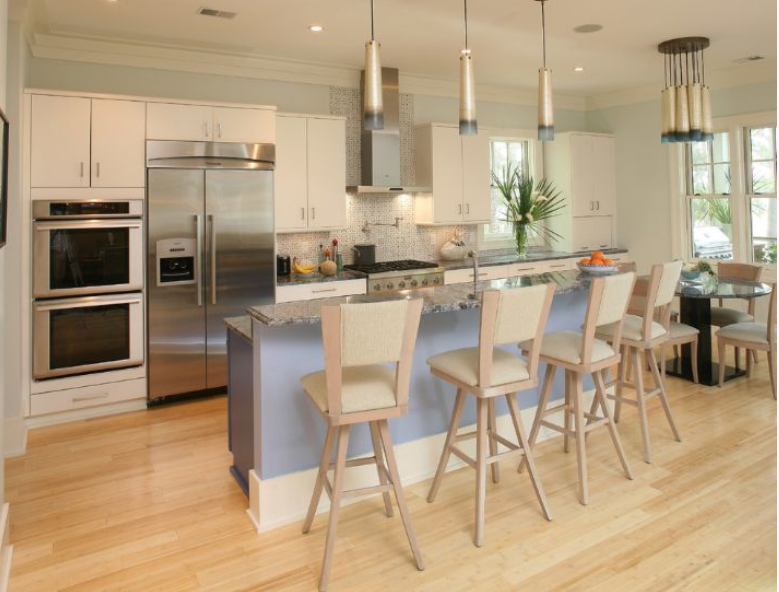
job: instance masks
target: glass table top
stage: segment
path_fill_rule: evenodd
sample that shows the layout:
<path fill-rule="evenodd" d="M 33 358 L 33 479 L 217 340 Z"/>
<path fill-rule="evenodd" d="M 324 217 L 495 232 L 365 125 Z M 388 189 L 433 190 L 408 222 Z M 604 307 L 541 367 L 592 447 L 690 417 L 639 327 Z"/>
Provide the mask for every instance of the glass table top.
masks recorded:
<path fill-rule="evenodd" d="M 699 280 L 693 281 L 680 280 L 675 295 L 687 298 L 709 299 L 714 298 L 754 298 L 771 293 L 771 286 L 765 283 L 740 280 L 720 280 L 716 275 L 704 274 Z"/>

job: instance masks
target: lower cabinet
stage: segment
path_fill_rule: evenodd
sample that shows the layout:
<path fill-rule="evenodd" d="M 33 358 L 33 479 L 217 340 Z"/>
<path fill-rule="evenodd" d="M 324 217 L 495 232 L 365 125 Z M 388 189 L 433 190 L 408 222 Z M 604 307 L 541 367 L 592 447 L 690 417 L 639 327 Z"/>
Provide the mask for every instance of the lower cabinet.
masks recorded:
<path fill-rule="evenodd" d="M 304 301 L 325 298 L 355 295 L 365 294 L 367 285 L 366 280 L 362 279 L 357 279 L 353 280 L 348 280 L 305 284 L 298 284 L 277 286 L 276 291 L 276 304 L 289 302 Z"/>
<path fill-rule="evenodd" d="M 609 248 L 613 246 L 612 222 L 612 216 L 594 217 L 574 217 L 573 221 L 571 250 L 575 252 L 582 251 L 589 251 Z"/>
<path fill-rule="evenodd" d="M 32 394 L 30 398 L 30 416 L 36 416 L 99 406 L 146 398 L 146 378 L 104 384 L 87 386 L 52 392 L 36 394 Z"/>

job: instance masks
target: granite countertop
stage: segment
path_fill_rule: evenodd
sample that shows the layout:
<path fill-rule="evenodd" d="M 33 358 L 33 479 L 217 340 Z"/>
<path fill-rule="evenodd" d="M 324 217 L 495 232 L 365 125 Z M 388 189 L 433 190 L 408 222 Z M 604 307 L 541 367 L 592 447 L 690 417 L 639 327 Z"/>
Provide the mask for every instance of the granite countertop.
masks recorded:
<path fill-rule="evenodd" d="M 242 337 L 251 343 L 252 341 L 252 326 L 251 317 L 247 315 L 242 315 L 244 316 L 230 317 L 223 319 L 225 324 L 229 330 Z"/>
<path fill-rule="evenodd" d="M 383 294 L 340 297 L 251 307 L 248 312 L 251 317 L 268 326 L 278 326 L 319 323 L 322 304 L 365 303 L 411 298 L 420 298 L 424 299 L 423 314 L 437 313 L 473 309 L 479 306 L 480 292 L 490 289 L 513 289 L 552 282 L 556 284 L 555 294 L 566 294 L 587 290 L 591 276 L 575 271 L 565 271 L 478 282 L 474 288 L 474 283 L 470 282 Z"/>
<path fill-rule="evenodd" d="M 515 255 L 487 256 L 479 256 L 479 265 L 484 267 L 491 266 L 507 265 L 518 263 L 527 263 L 565 259 L 572 258 L 579 258 L 590 254 L 589 250 L 574 253 L 548 250 L 529 250 L 527 257 L 519 258 Z M 437 262 L 441 267 L 447 270 L 453 270 L 471 268 L 473 264 L 471 259 L 468 258 L 460 260 L 450 261 L 441 260 Z M 617 254 L 626 253 L 627 249 L 617 248 L 601 250 L 605 254 Z"/>
<path fill-rule="evenodd" d="M 361 273 L 349 270 L 343 270 L 332 276 L 326 276 L 318 272 L 314 272 L 309 276 L 303 276 L 293 273 L 288 276 L 277 276 L 277 286 L 281 286 L 305 284 L 321 283 L 361 279 L 365 279 L 365 275 Z"/>

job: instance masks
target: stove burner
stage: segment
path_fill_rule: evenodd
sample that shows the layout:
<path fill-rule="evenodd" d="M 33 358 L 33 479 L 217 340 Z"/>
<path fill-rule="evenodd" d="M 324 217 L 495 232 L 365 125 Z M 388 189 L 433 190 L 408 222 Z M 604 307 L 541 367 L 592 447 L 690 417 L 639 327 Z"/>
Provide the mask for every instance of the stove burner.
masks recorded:
<path fill-rule="evenodd" d="M 374 274 L 400 271 L 419 270 L 439 267 L 434 263 L 412 260 L 400 260 L 398 261 L 390 261 L 371 264 L 355 265 L 345 265 L 344 268 L 368 274 Z"/>

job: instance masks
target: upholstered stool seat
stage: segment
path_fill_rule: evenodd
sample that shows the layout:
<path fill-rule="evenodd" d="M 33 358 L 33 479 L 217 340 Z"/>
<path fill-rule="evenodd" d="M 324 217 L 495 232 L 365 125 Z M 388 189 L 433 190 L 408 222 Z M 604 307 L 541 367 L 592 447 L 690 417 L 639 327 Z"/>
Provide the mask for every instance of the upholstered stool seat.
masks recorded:
<path fill-rule="evenodd" d="M 430 367 L 444 373 L 469 386 L 475 386 L 479 384 L 479 356 L 480 350 L 477 346 L 446 352 L 429 358 L 427 362 Z M 491 387 L 529 379 L 528 364 L 520 357 L 501 348 L 493 348 Z"/>
<path fill-rule="evenodd" d="M 736 340 L 747 341 L 753 343 L 765 345 L 769 344 L 767 333 L 766 324 L 762 323 L 748 322 L 729 325 L 720 329 L 716 336 Z"/>
<path fill-rule="evenodd" d="M 644 319 L 639 316 L 629 314 L 625 316 L 624 323 L 622 330 L 622 336 L 623 340 L 639 341 L 643 338 L 642 332 Z M 652 321 L 650 325 L 650 332 L 648 336 L 649 340 L 655 340 L 663 337 L 667 335 L 667 330 L 658 322 Z M 598 328 L 596 336 L 602 339 L 610 340 L 614 332 L 614 325 L 610 325 Z"/>
<path fill-rule="evenodd" d="M 557 359 L 572 364 L 582 364 L 581 354 L 583 337 L 581 333 L 570 331 L 559 331 L 546 334 L 542 343 L 541 356 Z M 598 362 L 616 355 L 613 349 L 604 341 L 595 338 L 592 343 L 591 362 Z M 521 348 L 525 349 L 525 344 L 520 344 Z"/>
<path fill-rule="evenodd" d="M 734 309 L 721 307 L 711 309 L 711 325 L 719 327 L 724 327 L 728 325 L 739 323 L 749 323 L 754 321 L 754 316 L 746 312 Z"/>
<path fill-rule="evenodd" d="M 674 340 L 678 338 L 691 336 L 700 334 L 697 328 L 681 323 L 675 322 L 671 322 L 669 326 L 669 335 L 671 340 Z"/>
<path fill-rule="evenodd" d="M 341 413 L 350 413 L 375 409 L 382 409 L 396 406 L 395 389 L 395 373 L 393 369 L 383 365 L 370 365 L 344 368 L 342 374 Z M 328 413 L 326 371 L 320 371 L 302 377 L 301 382 L 306 393 L 321 412 Z"/>

